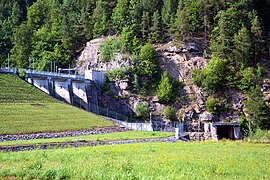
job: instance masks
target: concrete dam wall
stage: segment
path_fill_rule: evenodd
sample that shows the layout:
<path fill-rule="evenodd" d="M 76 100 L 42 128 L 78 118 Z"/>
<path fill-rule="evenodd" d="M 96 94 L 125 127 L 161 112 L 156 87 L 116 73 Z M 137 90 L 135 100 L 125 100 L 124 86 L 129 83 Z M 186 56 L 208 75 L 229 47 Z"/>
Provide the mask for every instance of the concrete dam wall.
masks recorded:
<path fill-rule="evenodd" d="M 55 98 L 68 103 L 75 106 L 85 109 L 89 109 L 89 104 L 93 104 L 98 105 L 98 90 L 96 87 L 95 82 L 90 80 L 84 79 L 79 79 L 66 77 L 62 77 L 46 76 L 35 74 L 26 74 L 26 81 L 30 83 L 39 89 Z"/>

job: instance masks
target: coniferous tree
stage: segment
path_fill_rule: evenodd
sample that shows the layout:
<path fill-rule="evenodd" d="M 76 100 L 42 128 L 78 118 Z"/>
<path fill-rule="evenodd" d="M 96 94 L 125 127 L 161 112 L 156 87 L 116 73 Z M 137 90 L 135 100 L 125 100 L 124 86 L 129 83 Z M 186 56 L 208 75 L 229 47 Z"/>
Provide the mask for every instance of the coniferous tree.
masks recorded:
<path fill-rule="evenodd" d="M 175 92 L 174 92 L 172 80 L 171 80 L 167 71 L 165 71 L 162 76 L 161 79 L 159 86 L 158 84 L 157 94 L 159 101 L 159 102 L 166 103 L 167 103 L 173 99 L 175 95 Z"/>
<path fill-rule="evenodd" d="M 251 42 L 250 33 L 244 25 L 234 37 L 234 44 L 233 55 L 235 62 L 236 67 L 240 67 L 240 65 L 244 65 L 245 66 L 250 65 L 252 59 L 252 55 Z"/>
<path fill-rule="evenodd" d="M 176 11 L 177 5 L 176 7 L 177 1 L 178 0 L 165 0 L 163 1 L 162 14 L 162 20 L 166 28 L 169 30 L 170 27 L 172 22 L 173 22 L 173 19 Z"/>
<path fill-rule="evenodd" d="M 116 7 L 113 10 L 112 19 L 112 23 L 114 27 L 113 28 L 116 32 L 116 33 L 120 34 L 122 31 L 123 27 L 127 26 L 131 26 L 132 23 L 131 22 L 129 14 L 129 1 L 127 0 L 118 0 L 117 3 Z"/>
<path fill-rule="evenodd" d="M 189 32 L 188 16 L 185 10 L 185 6 L 183 2 L 183 0 L 180 0 L 178 4 L 178 5 L 175 21 L 171 28 L 172 35 L 176 38 L 178 38 L 184 40 L 188 38 Z"/>
<path fill-rule="evenodd" d="M 107 2 L 103 0 L 98 0 L 96 5 L 96 9 L 95 7 L 92 17 L 93 22 L 95 22 L 94 25 L 93 32 L 93 36 L 94 38 L 98 37 L 107 33 L 108 15 L 107 13 L 108 9 Z"/>
<path fill-rule="evenodd" d="M 156 43 L 156 42 L 160 42 L 162 37 L 162 29 L 161 25 L 160 16 L 158 11 L 154 12 L 152 19 L 152 24 L 150 38 L 151 42 Z"/>
<path fill-rule="evenodd" d="M 141 19 L 143 6 L 142 8 L 142 6 L 140 2 L 141 1 L 135 0 L 130 0 L 130 4 L 128 5 L 130 5 L 129 9 L 131 22 L 131 26 L 133 27 L 135 35 L 138 37 L 142 36 L 141 35 L 140 30 Z"/>
<path fill-rule="evenodd" d="M 252 42 L 253 54 L 254 60 L 253 64 L 257 64 L 257 63 L 259 59 L 259 54 L 263 54 L 262 49 L 263 49 L 262 46 L 263 40 L 262 35 L 262 31 L 260 23 L 258 16 L 257 16 L 255 11 L 252 11 L 251 15 L 250 13 L 251 19 L 251 24 Z"/>
<path fill-rule="evenodd" d="M 148 12 L 144 11 L 143 12 L 143 13 L 141 21 L 141 30 L 142 38 L 146 40 L 148 37 L 150 30 L 150 17 Z"/>

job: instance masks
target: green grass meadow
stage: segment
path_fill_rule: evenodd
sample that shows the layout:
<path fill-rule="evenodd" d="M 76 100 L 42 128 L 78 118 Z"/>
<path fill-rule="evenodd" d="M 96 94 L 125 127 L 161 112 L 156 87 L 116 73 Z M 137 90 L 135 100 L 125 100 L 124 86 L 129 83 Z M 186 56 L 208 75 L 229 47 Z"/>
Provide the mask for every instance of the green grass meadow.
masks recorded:
<path fill-rule="evenodd" d="M 125 145 L 118 145 L 102 146 L 67 149 L 44 150 L 30 151 L 14 153 L 0 153 L 0 177 L 13 179 L 126 179 L 173 179 L 249 179 L 270 179 L 270 144 L 257 144 L 241 142 L 201 142 L 191 143 L 178 142 L 176 143 L 144 143 Z"/>
<path fill-rule="evenodd" d="M 93 114 L 84 111 L 66 104 L 56 101 L 48 95 L 38 90 L 27 83 L 24 82 L 18 78 L 11 76 L 13 75 L 0 74 L 0 125 L 1 123 L 0 134 L 19 134 L 43 132 L 56 132 L 72 130 L 87 130 L 92 129 L 95 127 L 105 127 L 114 126 L 114 123 L 113 123 Z"/>

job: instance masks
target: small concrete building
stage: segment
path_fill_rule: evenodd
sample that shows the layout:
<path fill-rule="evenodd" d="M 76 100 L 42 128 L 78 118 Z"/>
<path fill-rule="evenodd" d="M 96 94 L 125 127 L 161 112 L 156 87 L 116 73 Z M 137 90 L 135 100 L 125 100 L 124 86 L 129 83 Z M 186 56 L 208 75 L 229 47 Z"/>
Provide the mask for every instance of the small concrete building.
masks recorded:
<path fill-rule="evenodd" d="M 85 70 L 85 79 L 89 79 L 90 80 L 95 81 L 101 84 L 104 82 L 105 78 L 105 71 L 97 70 Z"/>
<path fill-rule="evenodd" d="M 209 126 L 211 134 L 213 140 L 217 140 L 225 138 L 226 139 L 237 140 L 241 139 L 240 125 L 239 123 L 221 122 L 212 122 L 214 123 L 209 123 Z"/>

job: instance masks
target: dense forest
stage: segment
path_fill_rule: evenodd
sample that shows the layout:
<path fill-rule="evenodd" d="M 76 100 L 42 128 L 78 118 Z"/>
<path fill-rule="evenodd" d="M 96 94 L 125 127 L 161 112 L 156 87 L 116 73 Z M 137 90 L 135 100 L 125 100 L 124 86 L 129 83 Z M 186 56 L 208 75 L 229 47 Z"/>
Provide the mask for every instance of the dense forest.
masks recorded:
<path fill-rule="evenodd" d="M 10 54 L 11 66 L 26 68 L 30 66 L 42 70 L 49 70 L 51 61 L 56 61 L 59 67 L 66 67 L 73 63 L 84 47 L 87 41 L 102 36 L 115 35 L 122 38 L 119 43 L 109 42 L 108 48 L 120 48 L 123 53 L 127 52 L 138 56 L 139 59 L 149 59 L 156 61 L 157 56 L 148 56 L 147 52 L 152 50 L 149 44 L 166 42 L 172 40 L 183 42 L 201 36 L 204 40 L 203 46 L 207 56 L 211 56 L 211 60 L 203 70 L 193 70 L 193 82 L 209 93 L 214 93 L 222 88 L 231 88 L 241 90 L 250 97 L 246 105 L 252 123 L 263 128 L 270 128 L 267 120 L 267 112 L 260 88 L 265 67 L 269 65 L 269 52 L 270 0 L 264 0 L 147 0 L 44 0 L 0 0 L 0 63 L 2 67 L 6 67 Z M 153 62 L 142 61 L 137 75 L 153 78 Z M 166 97 L 170 92 L 165 92 L 164 103 L 169 102 L 172 97 Z M 169 80 L 165 72 L 160 81 Z M 164 94 L 160 84 L 160 97 Z M 169 86 L 164 81 L 164 88 Z M 251 121 L 246 120 L 248 125 Z"/>
<path fill-rule="evenodd" d="M 150 43 L 161 42 L 175 38 L 175 39 L 186 40 L 194 36 L 201 36 L 205 37 L 205 47 L 210 40 L 212 53 L 218 56 L 229 60 L 234 67 L 243 63 L 247 65 L 256 64 L 258 60 L 267 56 L 266 37 L 269 24 L 270 12 L 270 2 L 267 0 L 262 1 L 256 0 L 224 0 L 220 1 L 208 0 L 120 0 L 116 1 L 112 0 L 76 0 L 72 1 L 64 0 L 0 0 L 0 10 L 1 14 L 0 21 L 0 48 L 1 46 L 0 62 L 1 66 L 6 66 L 9 53 L 11 55 L 12 63 L 18 67 L 29 67 L 29 58 L 35 59 L 35 68 L 40 69 L 48 69 L 50 61 L 56 60 L 59 66 L 66 66 L 73 61 L 84 46 L 86 42 L 94 38 L 104 35 L 123 35 L 126 39 L 126 51 L 132 51 L 131 47 L 135 37 L 141 43 L 152 42 Z"/>

